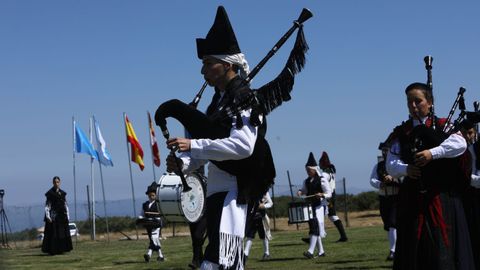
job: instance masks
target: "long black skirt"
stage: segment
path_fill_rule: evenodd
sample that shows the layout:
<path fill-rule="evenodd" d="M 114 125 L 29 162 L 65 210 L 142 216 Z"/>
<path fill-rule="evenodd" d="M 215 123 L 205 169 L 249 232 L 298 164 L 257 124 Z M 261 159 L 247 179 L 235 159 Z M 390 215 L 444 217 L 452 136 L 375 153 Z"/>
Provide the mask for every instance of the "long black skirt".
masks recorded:
<path fill-rule="evenodd" d="M 52 222 L 45 222 L 44 234 L 44 238 L 42 244 L 42 252 L 47 253 L 51 255 L 61 254 L 61 253 L 70 251 L 73 249 L 72 244 L 68 222 L 67 220 L 57 220 Z"/>
<path fill-rule="evenodd" d="M 397 225 L 397 236 L 396 249 L 393 269 L 416 270 L 432 269 L 439 270 L 455 269 L 464 270 L 474 270 L 474 264 L 467 224 L 461 199 L 457 194 L 446 192 L 436 193 L 432 192 L 422 193 L 405 187 L 400 189 L 399 197 Z"/>

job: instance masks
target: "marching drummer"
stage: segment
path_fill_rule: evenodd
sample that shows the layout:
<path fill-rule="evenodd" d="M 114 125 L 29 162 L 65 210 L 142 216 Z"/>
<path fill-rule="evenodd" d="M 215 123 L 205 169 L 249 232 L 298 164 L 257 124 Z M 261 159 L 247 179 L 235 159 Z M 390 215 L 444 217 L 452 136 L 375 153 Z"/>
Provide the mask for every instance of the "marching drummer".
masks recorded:
<path fill-rule="evenodd" d="M 305 166 L 308 178 L 304 180 L 302 188 L 297 193 L 298 196 L 306 195 L 305 199 L 311 203 L 313 211 L 313 218 L 308 221 L 309 227 L 310 245 L 308 250 L 302 254 L 307 258 L 310 259 L 314 258 L 315 247 L 318 243 L 318 256 L 322 258 L 325 254 L 321 239 L 326 237 L 326 232 L 324 226 L 324 218 L 327 213 L 327 199 L 331 197 L 331 190 L 327 178 L 323 176 L 312 152 L 310 152 L 308 160 Z"/>
<path fill-rule="evenodd" d="M 147 189 L 146 194 L 148 197 L 148 201 L 144 202 L 142 206 L 143 213 L 143 217 L 148 218 L 152 218 L 159 222 L 160 226 L 145 226 L 149 239 L 149 244 L 147 252 L 144 256 L 145 262 L 149 262 L 152 255 L 153 251 L 157 251 L 158 253 L 157 261 L 161 262 L 165 260 L 161 250 L 160 236 L 161 234 L 161 219 L 159 213 L 158 201 L 156 195 L 157 185 L 154 181 Z"/>

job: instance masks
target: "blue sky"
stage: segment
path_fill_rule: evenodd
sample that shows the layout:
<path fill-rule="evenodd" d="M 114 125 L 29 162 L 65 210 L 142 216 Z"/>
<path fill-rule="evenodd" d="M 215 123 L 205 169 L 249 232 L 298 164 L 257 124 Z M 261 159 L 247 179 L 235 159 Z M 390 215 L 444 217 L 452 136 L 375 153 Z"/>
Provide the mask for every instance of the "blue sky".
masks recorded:
<path fill-rule="evenodd" d="M 433 55 L 433 78 L 437 115 L 447 116 L 460 85 L 466 88 L 467 109 L 472 109 L 473 100 L 480 100 L 479 52 L 480 42 L 480 4 L 476 1 L 395 1 L 375 0 L 309 1 L 68 1 L 25 1 L 5 0 L 0 2 L 0 120 L 2 124 L 0 167 L 0 187 L 6 190 L 5 205 L 25 205 L 44 202 L 44 192 L 50 188 L 52 176 L 59 175 L 62 179 L 62 186 L 69 194 L 69 200 L 73 203 L 72 115 L 84 131 L 88 131 L 88 118 L 94 114 L 98 120 L 115 166 L 103 169 L 107 199 L 112 200 L 131 197 L 128 162 L 122 113 L 127 113 L 144 148 L 146 168 L 142 173 L 134 163 L 132 168 L 137 200 L 145 200 L 144 191 L 153 178 L 148 140 L 146 111 L 154 112 L 161 103 L 173 98 L 190 102 L 204 81 L 199 73 L 201 64 L 196 55 L 195 38 L 204 37 L 213 22 L 217 6 L 221 4 L 226 8 L 241 48 L 253 68 L 291 26 L 303 7 L 308 7 L 315 16 L 304 24 L 305 34 L 310 47 L 305 70 L 297 76 L 291 100 L 270 114 L 267 138 L 271 145 L 277 169 L 277 189 L 281 192 L 288 190 L 287 169 L 294 184 L 299 185 L 305 177 L 304 165 L 311 150 L 317 158 L 326 150 L 337 169 L 337 178 L 346 178 L 349 189 L 370 190 L 369 177 L 379 152 L 377 148 L 396 124 L 407 118 L 407 108 L 403 90 L 410 82 L 427 80 L 422 57 L 429 54 Z M 275 77 L 282 69 L 293 42 L 292 37 L 253 80 L 252 87 L 257 88 Z M 78 199 L 86 200 L 85 186 L 90 183 L 89 158 L 85 155 L 76 155 Z M 169 119 L 169 127 L 173 136 L 183 134 L 181 126 Z M 201 110 L 205 109 L 212 95 L 212 89 L 208 88 L 199 106 Z M 163 163 L 167 153 L 158 127 L 157 134 Z M 100 199 L 100 181 L 96 165 L 96 199 Z M 156 169 L 157 177 L 166 170 L 163 164 Z"/>

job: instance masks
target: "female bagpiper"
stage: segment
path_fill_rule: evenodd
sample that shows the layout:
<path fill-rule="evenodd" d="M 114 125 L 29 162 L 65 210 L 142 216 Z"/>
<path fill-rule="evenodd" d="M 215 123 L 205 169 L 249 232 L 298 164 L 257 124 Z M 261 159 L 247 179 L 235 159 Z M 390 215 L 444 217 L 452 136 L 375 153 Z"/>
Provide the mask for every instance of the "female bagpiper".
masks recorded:
<path fill-rule="evenodd" d="M 395 128 L 389 139 L 392 146 L 387 156 L 386 169 L 391 176 L 397 178 L 403 177 L 399 193 L 397 228 L 397 243 L 393 269 L 474 269 L 469 235 L 462 204 L 459 194 L 465 185 L 458 161 L 460 156 L 464 153 L 467 147 L 465 140 L 460 133 L 454 133 L 441 139 L 439 145 L 432 141 L 442 136 L 443 127 L 448 124 L 445 120 L 436 118 L 432 113 L 433 103 L 432 89 L 425 83 L 412 83 L 405 90 L 410 119 Z"/>

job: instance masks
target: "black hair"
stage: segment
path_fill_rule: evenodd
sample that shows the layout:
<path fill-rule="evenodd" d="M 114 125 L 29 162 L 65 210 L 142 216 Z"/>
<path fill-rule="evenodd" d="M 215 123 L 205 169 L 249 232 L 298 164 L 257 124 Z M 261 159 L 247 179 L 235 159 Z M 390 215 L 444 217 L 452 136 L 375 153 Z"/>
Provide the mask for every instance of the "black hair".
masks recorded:
<path fill-rule="evenodd" d="M 58 179 L 60 182 L 61 180 L 59 176 L 54 176 L 52 180 L 52 182 L 56 182 L 54 181 Z"/>
<path fill-rule="evenodd" d="M 415 89 L 420 90 L 422 91 L 426 99 L 432 103 L 433 105 L 434 101 L 433 94 L 431 90 L 427 85 L 428 84 L 418 82 L 414 82 L 407 86 L 407 87 L 405 90 L 405 94 L 408 94 L 408 92 Z"/>

